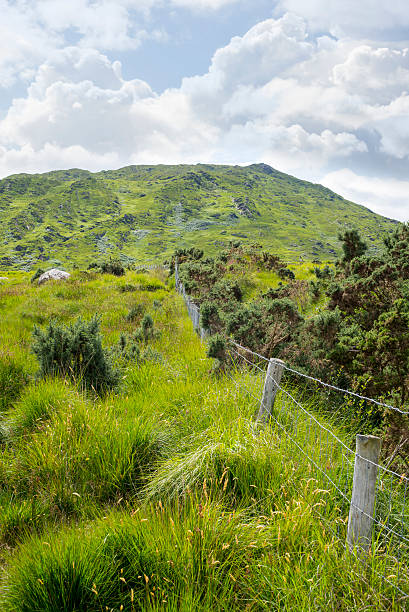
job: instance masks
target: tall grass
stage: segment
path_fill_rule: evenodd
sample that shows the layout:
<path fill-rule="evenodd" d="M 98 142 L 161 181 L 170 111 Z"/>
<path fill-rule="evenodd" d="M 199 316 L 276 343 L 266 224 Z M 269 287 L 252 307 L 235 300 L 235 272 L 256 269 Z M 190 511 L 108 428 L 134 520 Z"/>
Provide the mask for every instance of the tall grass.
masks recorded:
<path fill-rule="evenodd" d="M 21 384 L 3 386 L 2 441 L 0 447 L 0 563 L 4 571 L 0 584 L 0 608 L 10 612 L 134 610 L 378 610 L 405 609 L 395 590 L 379 578 L 377 572 L 396 570 L 391 564 L 382 566 L 382 557 L 369 557 L 367 565 L 346 554 L 343 546 L 347 510 L 289 438 L 274 426 L 256 432 L 252 420 L 263 379 L 240 370 L 215 377 L 202 345 L 192 330 L 181 299 L 169 291 L 163 274 L 130 274 L 123 278 L 75 273 L 67 283 L 33 287 L 19 278 L 8 293 L 0 287 L 0 300 L 7 318 L 1 320 L 0 354 L 7 354 L 6 367 L 24 371 Z M 105 346 L 117 341 L 121 333 L 131 333 L 139 323 L 126 317 L 137 305 L 152 317 L 157 334 L 148 344 L 162 359 L 128 364 L 123 370 L 120 388 L 102 398 L 85 392 L 66 379 L 37 379 L 38 367 L 30 353 L 31 331 L 39 316 L 70 322 L 80 312 L 85 318 L 100 312 Z M 309 455 L 317 456 L 316 439 L 306 437 L 306 427 L 289 402 L 279 395 L 276 409 L 291 434 L 303 437 Z M 331 457 L 332 475 L 341 468 L 335 451 Z M 121 291 L 124 283 L 140 287 L 134 291 Z M 404 571 L 399 579 L 402 588 L 408 581 Z M 142 290 L 149 285 L 160 287 L 156 291 Z M 39 315 L 39 303 L 44 304 L 44 314 Z"/>

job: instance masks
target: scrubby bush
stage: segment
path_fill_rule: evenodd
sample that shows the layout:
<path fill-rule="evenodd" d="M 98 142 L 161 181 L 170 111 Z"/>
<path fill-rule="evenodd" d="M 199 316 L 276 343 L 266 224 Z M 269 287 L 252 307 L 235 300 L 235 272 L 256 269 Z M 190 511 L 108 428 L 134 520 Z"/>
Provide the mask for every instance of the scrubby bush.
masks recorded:
<path fill-rule="evenodd" d="M 40 376 L 58 375 L 71 378 L 94 390 L 99 393 L 108 389 L 114 388 L 119 382 L 119 373 L 113 364 L 109 352 L 103 349 L 100 331 L 100 317 L 96 315 L 87 322 L 79 317 L 75 323 L 66 326 L 55 321 L 51 321 L 46 329 L 34 328 L 33 337 L 32 351 L 36 356 L 40 364 Z"/>
<path fill-rule="evenodd" d="M 145 291 L 154 292 L 163 289 L 163 286 L 159 284 L 151 283 L 149 283 L 147 284 L 139 286 L 141 291 Z"/>
<path fill-rule="evenodd" d="M 155 351 L 151 350 L 141 351 L 141 344 L 146 343 L 157 335 L 157 332 L 154 328 L 154 323 L 152 318 L 149 314 L 145 314 L 141 322 L 140 327 L 136 328 L 133 334 L 128 334 L 122 333 L 118 343 L 111 351 L 112 356 L 117 357 L 126 362 L 150 360 L 155 361 L 162 361 L 162 356 L 157 352 L 154 356 Z M 144 309 L 137 308 L 138 317 Z"/>
<path fill-rule="evenodd" d="M 31 283 L 33 283 L 45 272 L 42 268 L 38 268 L 33 275 L 30 280 Z"/>
<path fill-rule="evenodd" d="M 286 279 L 294 280 L 295 279 L 295 275 L 293 271 L 288 268 L 284 267 L 281 268 L 280 267 L 277 273 L 278 273 L 279 278 L 283 280 Z"/>
<path fill-rule="evenodd" d="M 215 370 L 223 370 L 226 366 L 227 362 L 226 341 L 224 337 L 218 334 L 211 337 L 209 342 L 207 354 L 208 357 L 215 359 Z"/>
<path fill-rule="evenodd" d="M 125 275 L 125 268 L 122 263 L 118 260 L 110 259 L 111 260 L 101 263 L 93 262 L 89 264 L 88 269 L 94 269 L 101 273 L 111 274 L 117 276 L 121 276 Z"/>
<path fill-rule="evenodd" d="M 134 321 L 141 317 L 145 310 L 145 306 L 142 304 L 137 304 L 134 306 L 132 306 L 129 312 L 126 316 L 126 320 L 129 321 Z"/>
<path fill-rule="evenodd" d="M 138 287 L 132 284 L 126 284 L 122 285 L 119 285 L 118 287 L 118 291 L 122 293 L 128 292 L 132 292 L 137 291 Z"/>
<path fill-rule="evenodd" d="M 145 314 L 142 320 L 141 324 L 141 328 L 145 341 L 152 337 L 154 324 L 152 317 L 148 314 Z"/>

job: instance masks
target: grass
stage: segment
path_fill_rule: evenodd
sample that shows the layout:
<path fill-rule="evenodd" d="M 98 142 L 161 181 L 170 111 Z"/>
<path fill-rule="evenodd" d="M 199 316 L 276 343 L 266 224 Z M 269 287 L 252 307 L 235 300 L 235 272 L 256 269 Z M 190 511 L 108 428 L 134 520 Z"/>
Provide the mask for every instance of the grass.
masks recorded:
<path fill-rule="evenodd" d="M 396 223 L 344 199 L 325 188 L 276 171 L 262 164 L 254 164 L 249 167 L 201 165 L 132 166 L 113 171 L 94 173 L 78 170 L 52 172 L 41 175 L 17 175 L 0 180 L 0 268 L 33 270 L 39 267 L 84 266 L 91 261 L 120 257 L 127 263 L 167 258 L 179 247 L 200 247 L 211 253 L 217 253 L 231 242 L 239 240 L 246 244 L 257 243 L 291 261 L 303 259 L 333 260 L 339 250 L 338 234 L 350 228 L 360 229 L 373 253 L 380 247 L 383 236 L 394 230 Z M 243 215 L 243 203 L 248 211 Z"/>
<path fill-rule="evenodd" d="M 366 565 L 344 551 L 347 508 L 297 446 L 297 440 L 314 459 L 325 451 L 328 472 L 334 479 L 342 474 L 341 454 L 324 439 L 318 448 L 318 437 L 283 395 L 278 397 L 276 411 L 288 434 L 274 426 L 255 432 L 253 421 L 263 377 L 239 370 L 216 376 L 186 314 L 182 300 L 172 292 L 162 272 L 151 274 L 129 273 L 123 278 L 75 272 L 68 282 L 34 287 L 23 274 L 0 289 L 0 304 L 5 317 L 0 320 L 0 381 L 2 392 L 0 462 L 0 608 L 8 612 L 60 611 L 213 610 L 404 610 L 399 593 L 377 575 L 385 570 L 390 577 L 396 569 L 390 557 L 370 555 Z M 117 341 L 121 333 L 132 333 L 145 312 L 152 316 L 156 333 L 147 346 L 162 357 L 124 365 L 119 389 L 99 397 L 64 379 L 38 379 L 38 365 L 30 351 L 33 324 L 45 324 L 51 317 L 70 323 L 79 313 L 89 318 L 97 311 L 102 315 L 102 331 L 106 347 Z M 409 588 L 404 563 L 398 580 L 402 589 Z M 138 288 L 129 292 L 120 289 L 126 284 Z M 143 290 L 148 286 L 158 286 L 156 291 Z M 134 308 L 135 318 L 126 316 Z"/>

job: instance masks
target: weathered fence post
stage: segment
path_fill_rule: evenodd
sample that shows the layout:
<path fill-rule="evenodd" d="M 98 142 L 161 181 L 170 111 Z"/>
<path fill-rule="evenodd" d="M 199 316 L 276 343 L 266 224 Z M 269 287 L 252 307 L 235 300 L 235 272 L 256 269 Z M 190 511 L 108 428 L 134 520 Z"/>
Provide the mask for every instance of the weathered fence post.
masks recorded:
<path fill-rule="evenodd" d="M 178 263 L 176 258 L 175 263 L 175 284 L 177 290 L 178 288 L 179 275 L 178 272 Z"/>
<path fill-rule="evenodd" d="M 381 438 L 374 436 L 356 435 L 356 451 L 354 471 L 352 495 L 348 522 L 347 543 L 350 551 L 357 547 L 364 552 L 368 552 L 372 541 L 372 531 L 374 519 L 376 483 L 381 446 Z"/>
<path fill-rule="evenodd" d="M 275 399 L 283 373 L 285 364 L 282 360 L 271 358 L 269 363 L 264 384 L 262 399 L 256 420 L 257 423 L 265 423 L 269 420 L 270 413 L 273 407 Z"/>

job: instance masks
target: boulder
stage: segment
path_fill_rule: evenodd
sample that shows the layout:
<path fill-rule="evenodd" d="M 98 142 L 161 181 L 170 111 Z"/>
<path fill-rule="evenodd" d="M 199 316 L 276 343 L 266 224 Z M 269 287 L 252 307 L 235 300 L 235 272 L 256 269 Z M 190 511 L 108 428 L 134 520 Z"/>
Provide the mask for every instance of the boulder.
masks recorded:
<path fill-rule="evenodd" d="M 50 280 L 65 280 L 69 278 L 70 274 L 64 271 L 57 269 L 50 269 L 42 274 L 38 279 L 38 284 L 42 284 Z"/>

